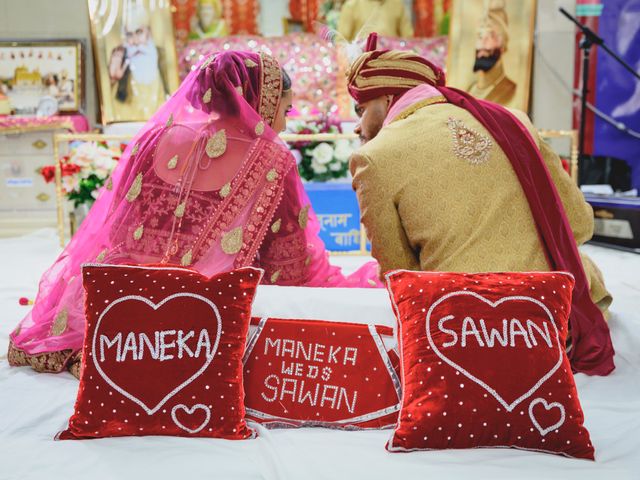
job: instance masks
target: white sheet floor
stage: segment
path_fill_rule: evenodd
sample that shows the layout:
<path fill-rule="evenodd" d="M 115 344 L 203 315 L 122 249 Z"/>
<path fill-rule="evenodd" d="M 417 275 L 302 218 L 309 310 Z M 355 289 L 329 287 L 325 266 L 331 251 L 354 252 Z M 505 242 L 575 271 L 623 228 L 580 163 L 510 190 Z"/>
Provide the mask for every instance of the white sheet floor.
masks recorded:
<path fill-rule="evenodd" d="M 52 375 L 36 373 L 27 368 L 9 368 L 5 355 L 9 333 L 27 310 L 17 304 L 19 296 L 35 296 L 39 277 L 59 252 L 53 230 L 44 230 L 21 238 L 0 239 L 0 409 L 0 479 L 205 479 L 418 479 L 481 478 L 504 479 L 640 479 L 640 256 L 593 246 L 583 247 L 601 268 L 614 298 L 610 323 L 616 352 L 617 371 L 607 377 L 576 376 L 587 425 L 596 448 L 596 462 L 569 459 L 558 456 L 513 450 L 456 450 L 402 454 L 386 453 L 384 446 L 390 431 L 345 432 L 323 429 L 271 430 L 259 429 L 259 439 L 235 442 L 221 440 L 160 437 L 120 438 L 83 441 L 53 441 L 54 434 L 63 427 L 73 408 L 78 382 L 69 374 Z M 355 257 L 334 257 L 333 261 L 351 270 L 364 259 Z M 354 291 L 347 296 L 352 304 L 358 298 Z M 335 292 L 345 301 L 346 293 Z"/>

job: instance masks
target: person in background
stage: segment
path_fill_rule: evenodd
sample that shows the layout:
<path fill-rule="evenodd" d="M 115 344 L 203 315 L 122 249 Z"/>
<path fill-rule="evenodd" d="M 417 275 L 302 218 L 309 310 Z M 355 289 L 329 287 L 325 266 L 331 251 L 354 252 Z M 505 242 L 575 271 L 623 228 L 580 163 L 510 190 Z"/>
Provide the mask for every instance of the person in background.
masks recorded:
<path fill-rule="evenodd" d="M 221 0 L 199 0 L 197 6 L 197 11 L 192 20 L 190 39 L 218 38 L 229 35 L 229 31 L 226 23 L 223 17 L 223 8 Z"/>
<path fill-rule="evenodd" d="M 370 33 L 375 31 L 380 35 L 394 37 L 401 37 L 406 38 L 413 37 L 414 32 L 411 20 L 411 16 L 402 0 L 348 0 L 343 4 L 340 14 L 338 24 L 338 32 L 348 41 L 352 41 L 357 38 L 364 38 Z"/>

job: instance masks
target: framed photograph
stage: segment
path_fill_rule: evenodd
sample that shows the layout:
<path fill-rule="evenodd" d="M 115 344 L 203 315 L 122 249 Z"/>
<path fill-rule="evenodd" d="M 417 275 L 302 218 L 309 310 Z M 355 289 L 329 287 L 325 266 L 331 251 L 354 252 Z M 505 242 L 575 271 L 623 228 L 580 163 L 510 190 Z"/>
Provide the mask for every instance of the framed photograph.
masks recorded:
<path fill-rule="evenodd" d="M 447 84 L 462 89 L 478 97 L 527 112 L 529 107 L 536 1 L 530 0 L 510 1 L 504 0 L 453 0 L 449 37 L 449 46 L 447 62 Z"/>
<path fill-rule="evenodd" d="M 78 40 L 26 41 L 2 41 L 0 43 L 0 97 L 7 97 L 12 109 L 18 113 L 34 114 L 44 98 L 48 99 L 55 98 L 53 112 L 74 112 L 81 109 L 83 84 L 82 43 Z"/>
<path fill-rule="evenodd" d="M 170 0 L 88 0 L 96 76 L 99 89 L 101 119 L 103 124 L 118 122 L 147 121 L 179 85 L 177 58 L 172 23 Z"/>

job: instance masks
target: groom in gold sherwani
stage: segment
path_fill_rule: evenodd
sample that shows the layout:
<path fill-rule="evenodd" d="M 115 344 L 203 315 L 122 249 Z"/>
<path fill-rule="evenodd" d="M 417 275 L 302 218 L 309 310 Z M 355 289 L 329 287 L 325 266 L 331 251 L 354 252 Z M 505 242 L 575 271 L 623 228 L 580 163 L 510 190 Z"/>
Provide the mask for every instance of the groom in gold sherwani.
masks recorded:
<path fill-rule="evenodd" d="M 364 144 L 351 158 L 350 166 L 364 224 L 372 246 L 372 254 L 380 264 L 381 274 L 396 269 L 463 272 L 568 271 L 576 277 L 570 321 L 572 344 L 570 355 L 574 369 L 593 374 L 606 374 L 613 370 L 613 349 L 604 315 L 611 301 L 599 270 L 576 246 L 592 238 L 593 214 L 575 183 L 562 168 L 560 159 L 540 137 L 526 115 L 474 97 L 464 92 L 446 87 L 443 71 L 413 52 L 376 50 L 377 37 L 372 33 L 367 43 L 367 51 L 351 65 L 347 86 L 355 101 L 360 121 L 356 129 Z"/>

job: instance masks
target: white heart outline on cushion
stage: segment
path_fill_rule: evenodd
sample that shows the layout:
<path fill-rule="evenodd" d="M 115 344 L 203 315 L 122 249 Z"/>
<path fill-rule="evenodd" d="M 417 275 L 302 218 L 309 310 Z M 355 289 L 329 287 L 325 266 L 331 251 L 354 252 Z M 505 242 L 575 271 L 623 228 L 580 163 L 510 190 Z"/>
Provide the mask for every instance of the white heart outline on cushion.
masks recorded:
<path fill-rule="evenodd" d="M 429 343 L 434 351 L 441 359 L 492 394 L 501 405 L 510 413 L 517 405 L 530 396 L 548 380 L 558 369 L 562 363 L 563 356 L 559 338 L 559 333 L 555 324 L 554 318 L 548 308 L 541 302 L 531 297 L 523 296 L 514 296 L 504 297 L 496 302 L 492 302 L 475 292 L 469 291 L 455 291 L 447 294 L 436 301 L 430 308 L 426 317 L 426 332 Z M 558 350 L 558 359 L 555 365 L 532 387 L 525 393 L 513 402 L 509 404 L 492 388 L 481 380 L 474 376 L 462 367 L 447 357 L 440 351 L 431 337 L 430 326 L 430 318 L 433 311 L 439 304 L 452 297 L 460 295 L 470 295 L 484 302 L 493 308 L 507 301 L 520 300 L 529 301 L 541 307 L 547 315 L 555 331 Z"/>
<path fill-rule="evenodd" d="M 200 295 L 186 292 L 170 295 L 157 304 L 144 297 L 137 295 L 130 295 L 116 299 L 103 311 L 98 319 L 94 332 L 92 343 L 92 353 L 93 362 L 98 372 L 106 383 L 127 398 L 140 406 L 146 411 L 148 415 L 152 415 L 158 411 L 166 402 L 181 390 L 195 380 L 200 374 L 206 370 L 211 363 L 217 351 L 221 335 L 222 325 L 222 321 L 218 310 L 215 304 L 210 300 Z M 153 408 L 149 408 L 145 403 L 116 384 L 102 369 L 97 360 L 96 340 L 100 325 L 103 318 L 113 306 L 124 301 L 133 300 L 141 301 L 156 310 L 169 301 L 179 297 L 189 297 L 197 299 L 204 302 L 211 307 L 215 314 L 218 326 L 216 338 L 213 348 L 202 367 L 186 380 L 170 392 Z"/>
<path fill-rule="evenodd" d="M 557 402 L 547 403 L 544 398 L 536 398 L 530 403 L 528 412 L 531 419 L 534 425 L 538 430 L 543 437 L 548 433 L 558 428 L 564 423 L 565 419 L 565 410 L 563 405 Z M 553 408 L 559 408 L 561 413 L 561 417 L 559 421 L 548 428 L 544 429 L 540 426 L 534 415 L 533 410 L 534 406 L 539 403 L 542 403 L 547 412 Z"/>
<path fill-rule="evenodd" d="M 201 404 L 195 404 L 190 408 L 183 404 L 176 404 L 171 411 L 171 417 L 175 424 L 180 428 L 192 434 L 198 433 L 200 431 L 207 425 L 210 420 L 211 416 L 211 412 L 209 408 L 205 405 Z M 180 409 L 184 410 L 188 415 L 192 415 L 196 409 L 201 409 L 205 411 L 206 415 L 206 419 L 199 427 L 195 429 L 191 429 L 185 426 L 177 419 L 176 412 L 179 408 Z"/>

